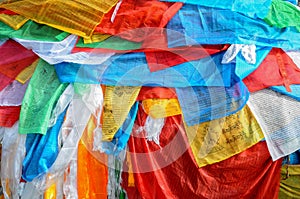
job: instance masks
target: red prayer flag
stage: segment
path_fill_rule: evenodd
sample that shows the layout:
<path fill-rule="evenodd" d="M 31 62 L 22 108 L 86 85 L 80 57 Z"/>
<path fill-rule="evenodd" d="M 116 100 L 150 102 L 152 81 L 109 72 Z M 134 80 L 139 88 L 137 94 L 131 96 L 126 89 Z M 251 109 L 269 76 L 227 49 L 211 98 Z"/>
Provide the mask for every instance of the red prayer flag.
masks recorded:
<path fill-rule="evenodd" d="M 279 189 L 280 178 L 281 160 L 273 162 L 268 150 L 265 142 L 261 142 L 241 153 L 221 162 L 200 168 L 198 168 L 194 160 L 191 150 L 188 146 L 186 136 L 181 124 L 181 116 L 174 116 L 166 118 L 166 123 L 160 135 L 160 146 L 148 141 L 142 136 L 143 132 L 136 134 L 134 129 L 128 144 L 134 176 L 135 187 L 128 186 L 127 181 L 128 174 L 124 172 L 122 185 L 127 192 L 129 198 L 158 198 L 162 199 L 167 198 L 203 198 L 277 198 Z M 144 125 L 147 115 L 140 108 L 135 125 L 136 129 Z"/>
<path fill-rule="evenodd" d="M 277 48 L 273 48 L 258 68 L 243 80 L 250 92 L 254 92 L 266 88 L 273 86 L 277 86 L 284 85 L 289 93 L 291 90 L 289 86 L 292 84 L 300 84 L 300 70 L 289 56 L 281 49 Z"/>

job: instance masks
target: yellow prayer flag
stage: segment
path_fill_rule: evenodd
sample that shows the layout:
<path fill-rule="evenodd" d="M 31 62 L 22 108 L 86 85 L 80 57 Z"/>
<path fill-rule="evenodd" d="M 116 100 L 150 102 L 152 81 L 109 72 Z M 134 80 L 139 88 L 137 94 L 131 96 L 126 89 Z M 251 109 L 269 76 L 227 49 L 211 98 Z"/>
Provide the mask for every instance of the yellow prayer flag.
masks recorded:
<path fill-rule="evenodd" d="M 89 38 L 83 38 L 84 42 L 84 44 L 88 44 L 97 42 L 101 42 L 105 40 L 110 37 L 112 36 L 108 34 L 94 34 Z"/>
<path fill-rule="evenodd" d="M 188 126 L 185 124 L 186 133 L 193 153 L 196 161 L 200 167 L 222 161 L 243 151 L 252 146 L 258 142 L 264 137 L 261 129 L 254 116 L 248 106 L 245 106 L 243 109 L 235 114 L 230 115 L 224 118 L 214 120 L 207 122 L 202 123 L 198 125 L 192 126 Z"/>
<path fill-rule="evenodd" d="M 103 135 L 102 140 L 105 141 L 111 141 L 113 138 L 115 134 L 124 122 L 131 108 L 135 102 L 140 91 L 141 87 L 116 86 L 106 86 L 104 99 L 103 114 L 103 124 L 102 129 Z"/>
<path fill-rule="evenodd" d="M 145 99 L 147 100 L 143 100 L 142 103 L 144 110 L 147 114 L 154 118 L 163 118 L 178 115 L 182 113 L 181 110 L 178 100 L 179 99 Z"/>
<path fill-rule="evenodd" d="M 44 195 L 44 199 L 55 199 L 56 197 L 56 184 L 54 183 L 45 191 Z"/>
<path fill-rule="evenodd" d="M 119 0 L 87 0 L 83 1 L 79 0 L 66 0 L 62 1 L 58 0 L 38 0 L 40 1 L 32 0 L 4 0 L 0 5 L 0 7 L 13 11 L 34 21 L 38 23 L 45 24 L 52 27 L 74 34 L 84 37 L 90 37 L 98 24 L 100 23 L 104 13 L 107 13 Z"/>
<path fill-rule="evenodd" d="M 21 15 L 14 15 L 0 14 L 0 19 L 1 21 L 9 26 L 15 30 L 17 30 L 23 26 L 29 19 Z"/>
<path fill-rule="evenodd" d="M 16 78 L 17 81 L 23 84 L 27 82 L 32 76 L 39 61 L 39 59 L 37 59 L 37 60 L 33 62 L 30 66 L 26 67 L 23 71 L 21 71 Z"/>
<path fill-rule="evenodd" d="M 293 199 L 300 198 L 300 165 L 283 165 L 281 169 L 281 179 L 280 184 L 279 199 Z"/>

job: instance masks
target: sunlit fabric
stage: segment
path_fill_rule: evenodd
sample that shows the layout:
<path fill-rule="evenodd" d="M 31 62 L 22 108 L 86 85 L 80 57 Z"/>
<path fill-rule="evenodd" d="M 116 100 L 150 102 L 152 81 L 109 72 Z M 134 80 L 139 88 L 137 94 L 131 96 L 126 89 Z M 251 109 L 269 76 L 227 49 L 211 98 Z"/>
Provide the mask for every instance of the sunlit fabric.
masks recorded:
<path fill-rule="evenodd" d="M 235 72 L 238 77 L 242 79 L 243 79 L 246 77 L 258 68 L 263 61 L 270 52 L 272 48 L 271 47 L 267 47 L 257 46 L 256 53 L 256 62 L 255 64 L 247 63 L 243 57 L 239 54 L 237 55 L 235 60 L 236 64 Z"/>
<path fill-rule="evenodd" d="M 22 172 L 22 162 L 24 158 L 25 154 L 25 147 L 26 135 L 20 135 L 18 132 L 18 123 L 15 123 L 15 125 L 9 128 L 1 128 L 1 132 L 3 132 L 3 136 L 1 150 L 1 184 L 3 189 L 3 193 L 6 198 L 18 198 L 18 192 L 20 184 L 20 180 Z"/>
<path fill-rule="evenodd" d="M 25 84 L 32 76 L 34 72 L 39 61 L 39 59 L 38 59 L 35 61 L 30 65 L 20 72 L 15 79 L 19 82 L 23 84 Z"/>
<path fill-rule="evenodd" d="M 137 115 L 138 109 L 138 102 L 135 102 L 132 106 L 126 118 L 123 123 L 114 135 L 112 140 L 109 142 L 103 142 L 103 149 L 106 154 L 113 155 L 119 155 L 119 153 L 125 149 L 133 128 L 134 123 Z"/>
<path fill-rule="evenodd" d="M 21 108 L 20 106 L 0 106 L 0 127 L 12 127 L 19 119 L 20 112 Z"/>
<path fill-rule="evenodd" d="M 17 81 L 14 81 L 6 87 L 1 91 L 0 92 L 0 106 L 20 106 L 22 103 L 23 98 L 29 82 L 22 84 Z"/>
<path fill-rule="evenodd" d="M 283 85 L 287 91 L 291 91 L 290 86 L 292 84 L 300 84 L 300 70 L 295 64 L 291 58 L 281 49 L 277 48 L 273 48 L 271 51 L 256 70 L 245 78 L 243 81 L 251 93 L 259 90 L 273 86 L 278 86 Z"/>
<path fill-rule="evenodd" d="M 184 120 L 188 126 L 192 126 L 200 123 L 216 119 L 222 118 L 235 113 L 243 108 L 248 100 L 249 96 L 249 92 L 247 88 L 242 81 L 236 77 L 232 78 L 231 86 L 216 86 L 212 87 L 206 86 L 199 86 L 180 88 L 176 88 L 176 91 L 180 105 L 184 118 Z"/>
<path fill-rule="evenodd" d="M 160 1 L 173 2 L 182 2 L 186 4 L 191 4 L 209 7 L 225 9 L 230 10 L 237 12 L 239 12 L 250 17 L 254 18 L 258 17 L 260 18 L 264 18 L 268 13 L 270 9 L 271 4 L 272 0 L 261 0 L 255 1 L 231 0 L 213 0 L 215 1 L 209 0 L 205 1 L 191 0 L 162 0 Z"/>
<path fill-rule="evenodd" d="M 94 34 L 89 38 L 83 38 L 84 44 L 88 44 L 97 42 L 101 42 L 109 38 L 110 37 L 112 36 L 108 34 L 101 34 L 97 33 L 99 34 Z"/>
<path fill-rule="evenodd" d="M 74 47 L 73 52 L 83 52 L 81 51 L 88 52 L 100 52 L 102 51 L 107 52 L 128 51 L 135 50 L 141 48 L 142 43 L 140 42 L 134 42 L 119 38 L 120 37 L 112 36 L 103 41 L 99 42 L 92 43 L 86 44 L 84 43 L 83 39 L 79 39 L 78 43 L 77 43 L 75 49 Z M 100 48 L 101 50 L 98 49 Z"/>
<path fill-rule="evenodd" d="M 189 45 L 206 44 L 254 44 L 264 46 L 283 48 L 290 49 L 299 49 L 300 47 L 299 32 L 293 27 L 289 27 L 282 29 L 270 26 L 260 19 L 253 19 L 239 13 L 228 10 L 218 9 L 185 4 L 179 11 L 170 21 L 167 26 L 168 38 L 168 43 L 169 47 L 173 47 Z M 180 32 L 181 37 L 177 36 Z M 174 31 L 178 33 L 174 35 Z"/>
<path fill-rule="evenodd" d="M 38 176 L 46 173 L 55 161 L 59 152 L 58 135 L 64 119 L 66 113 L 66 109 L 58 118 L 54 126 L 48 129 L 46 135 L 38 134 L 28 134 L 26 138 L 26 154 L 25 158 L 23 162 L 23 167 L 22 178 L 27 181 L 31 181 Z"/>
<path fill-rule="evenodd" d="M 69 34 L 64 32 L 48 26 L 46 25 L 36 23 L 30 20 L 29 19 L 20 29 L 16 30 L 15 30 L 4 23 L 0 21 L 0 36 L 2 37 L 29 39 L 45 41 L 59 41 L 64 39 L 64 38 Z"/>
<path fill-rule="evenodd" d="M 40 60 L 36 69 L 31 79 L 27 89 L 23 100 L 22 105 L 20 116 L 19 132 L 22 134 L 33 133 L 46 134 L 51 114 L 55 104 L 67 86 L 67 84 L 60 83 L 55 72 L 54 67 L 48 64 L 44 61 Z"/>
<path fill-rule="evenodd" d="M 143 86 L 140 91 L 139 94 L 138 98 L 137 96 L 137 101 L 141 101 L 143 100 L 156 98 L 157 99 L 177 99 L 177 97 L 176 92 L 174 88 L 156 87 L 145 87 Z"/>
<path fill-rule="evenodd" d="M 117 2 L 117 0 L 103 0 L 71 1 L 70 0 L 64 1 L 52 0 L 50 1 L 46 0 L 42 0 L 37 2 L 30 0 L 16 0 L 12 1 L 2 1 L 0 7 L 13 11 L 17 13 L 33 20 L 39 23 L 48 25 L 52 27 L 84 37 L 90 37 L 92 34 L 95 28 L 100 22 L 104 13 L 108 12 Z M 76 12 L 76 17 L 73 16 Z"/>
<path fill-rule="evenodd" d="M 144 110 L 147 114 L 153 118 L 163 118 L 177 115 L 182 114 L 181 110 L 180 105 L 177 99 L 157 99 L 151 98 L 153 99 L 146 99 L 142 101 L 142 105 Z"/>
<path fill-rule="evenodd" d="M 234 66 L 234 64 L 221 64 L 222 57 L 223 53 L 216 54 L 209 57 L 194 61 L 188 62 L 162 70 L 154 72 L 150 72 L 149 68 L 148 68 L 144 53 L 130 53 L 126 54 L 113 56 L 107 61 L 100 65 L 82 65 L 67 63 L 63 63 L 55 65 L 56 72 L 61 82 L 67 82 L 71 83 L 75 82 L 96 84 L 100 83 L 105 85 L 134 86 L 151 86 L 174 87 L 201 86 L 230 86 L 231 82 L 231 70 Z"/>
<path fill-rule="evenodd" d="M 294 99 L 300 101 L 300 85 L 298 84 L 294 84 L 296 85 L 290 85 L 291 91 L 292 92 L 288 92 L 284 86 L 274 86 L 270 87 L 271 90 L 281 93 Z"/>
<path fill-rule="evenodd" d="M 2 57 L 0 63 L 0 72 L 5 75 L 11 78 L 15 79 L 18 74 L 24 69 L 38 59 L 38 56 L 33 53 L 32 51 L 25 48 L 16 42 L 12 40 L 8 40 L 1 46 L 0 47 L 0 56 Z"/>
<path fill-rule="evenodd" d="M 184 62 L 193 61 L 210 56 L 210 55 L 218 53 L 227 49 L 227 46 L 221 45 L 205 45 L 201 46 L 190 46 L 180 49 L 169 49 L 159 48 L 155 50 L 149 52 L 145 52 L 146 58 L 150 71 L 153 72 L 184 63 Z M 151 45 L 148 46 L 151 47 Z"/>
<path fill-rule="evenodd" d="M 300 114 L 299 101 L 293 99 L 285 95 L 276 92 L 269 89 L 264 89 L 250 94 L 248 105 L 257 120 L 263 131 L 268 147 L 268 148 L 273 160 L 276 160 L 280 158 L 288 155 L 300 149 L 300 134 L 298 129 L 300 118 Z"/>
<path fill-rule="evenodd" d="M 274 26 L 279 28 L 292 27 L 296 27 L 296 28 L 300 33 L 300 9 L 288 2 L 285 2 L 281 0 L 272 0 L 271 8 L 268 14 L 264 19 L 269 25 Z"/>
<path fill-rule="evenodd" d="M 188 195 L 191 198 L 249 198 L 265 197 L 277 199 L 279 188 L 281 160 L 273 162 L 266 146 L 265 142 L 260 142 L 247 150 L 222 162 L 200 168 L 195 164 L 193 155 L 187 143 L 184 130 L 180 124 L 181 120 L 180 116 L 166 118 L 166 123 L 160 136 L 160 147 L 153 142 L 148 142 L 145 138 L 144 132 L 134 133 L 129 140 L 129 149 L 134 179 L 135 187 L 128 187 L 126 173 L 123 173 L 123 180 L 122 184 L 127 192 L 129 198 L 138 198 L 142 197 L 153 198 L 184 198 Z M 139 111 L 136 123 L 136 128 L 144 125 L 147 115 Z M 135 192 L 131 190 L 135 188 Z"/>
<path fill-rule="evenodd" d="M 130 118 L 135 119 L 135 114 L 137 108 L 133 108 L 130 114 L 129 113 L 132 108 L 135 102 L 140 90 L 140 87 L 134 87 L 114 86 L 116 87 L 111 86 L 107 86 L 105 90 L 103 109 L 103 118 L 102 133 L 103 131 L 102 140 L 105 141 L 112 141 L 115 135 L 121 127 L 127 118 L 126 123 L 124 127 L 119 133 L 120 135 L 123 131 L 129 134 L 131 130 L 128 133 L 126 130 L 127 128 L 130 129 L 132 128 L 130 124 L 131 120 Z M 121 146 L 120 144 L 120 148 L 122 148 Z"/>
<path fill-rule="evenodd" d="M 164 27 L 177 11 L 181 8 L 182 4 L 180 3 L 170 3 L 162 2 L 155 0 L 122 0 L 122 1 L 116 16 L 113 21 L 113 23 L 111 19 L 114 12 L 113 8 L 109 13 L 105 14 L 100 24 L 96 27 L 95 32 L 99 32 L 112 35 L 117 35 L 128 40 L 135 41 L 141 41 L 145 39 L 148 34 L 147 29 L 140 29 L 138 28 L 151 27 L 160 28 Z M 146 32 L 143 31 L 146 30 Z"/>
<path fill-rule="evenodd" d="M 0 14 L 0 21 L 1 21 L 13 28 L 15 30 L 17 30 L 23 26 L 29 19 L 26 18 L 26 17 L 19 15 L 12 15 Z"/>
<path fill-rule="evenodd" d="M 209 164 L 213 164 L 227 159 L 235 155 L 244 151 L 254 145 L 258 143 L 264 136 L 260 127 L 254 116 L 248 106 L 245 106 L 243 109 L 236 113 L 227 117 L 202 123 L 198 125 L 190 126 L 185 125 L 186 133 L 195 159 L 199 167 L 205 166 Z"/>
<path fill-rule="evenodd" d="M 10 78 L 5 75 L 0 73 L 0 91 L 1 91 L 11 83 L 15 80 L 12 78 Z"/>
<path fill-rule="evenodd" d="M 77 190 L 78 198 L 103 199 L 107 199 L 107 189 L 108 177 L 107 158 L 104 154 L 100 154 L 99 152 L 91 152 L 92 147 L 91 147 L 93 140 L 93 132 L 96 127 L 95 117 L 90 117 L 87 125 L 83 133 L 83 137 L 79 142 L 78 146 L 77 165 Z"/>
<path fill-rule="evenodd" d="M 57 195 L 56 190 L 56 185 L 55 183 L 53 184 L 45 191 L 44 195 L 44 199 L 55 199 L 56 197 L 56 193 Z"/>

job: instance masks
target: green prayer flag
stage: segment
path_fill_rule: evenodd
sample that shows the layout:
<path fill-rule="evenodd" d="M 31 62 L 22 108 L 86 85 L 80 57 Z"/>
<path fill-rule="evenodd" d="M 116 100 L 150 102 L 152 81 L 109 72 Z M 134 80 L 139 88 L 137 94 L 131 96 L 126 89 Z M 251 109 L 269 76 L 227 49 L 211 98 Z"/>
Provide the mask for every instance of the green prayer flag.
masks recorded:
<path fill-rule="evenodd" d="M 56 42 L 61 41 L 66 38 L 69 34 L 60 30 L 51 27 L 46 25 L 36 23 L 36 22 L 29 20 L 19 29 L 15 30 L 9 26 L 2 22 L 0 22 L 0 38 L 14 38 L 30 40 L 36 40 L 45 41 Z"/>
<path fill-rule="evenodd" d="M 298 9 L 292 4 L 288 2 L 280 0 L 273 0 L 271 6 L 270 10 L 266 18 L 264 18 L 264 21 L 270 25 L 273 26 L 280 28 L 291 27 L 295 27 L 300 33 L 300 10 Z"/>
<path fill-rule="evenodd" d="M 120 37 L 113 36 L 103 41 L 88 44 L 84 44 L 82 37 L 78 42 L 76 46 L 76 47 L 89 48 L 101 48 L 117 50 L 131 50 L 140 49 L 142 44 L 141 42 L 134 42 L 119 38 Z"/>
<path fill-rule="evenodd" d="M 44 134 L 47 132 L 48 126 L 52 111 L 56 103 L 68 84 L 62 84 L 59 80 L 55 71 L 54 67 L 41 59 L 38 64 L 36 69 L 30 81 L 27 89 L 22 103 L 20 116 L 19 127 L 19 134 L 37 133 Z"/>

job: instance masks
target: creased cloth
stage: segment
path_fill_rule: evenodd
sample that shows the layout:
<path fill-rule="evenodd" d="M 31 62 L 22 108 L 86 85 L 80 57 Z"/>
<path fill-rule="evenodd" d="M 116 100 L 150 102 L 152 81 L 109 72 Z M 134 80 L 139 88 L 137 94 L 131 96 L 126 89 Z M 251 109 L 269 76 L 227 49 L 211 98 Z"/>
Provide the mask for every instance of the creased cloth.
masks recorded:
<path fill-rule="evenodd" d="M 0 106 L 20 106 L 24 97 L 25 92 L 27 88 L 29 81 L 28 81 L 24 84 L 22 84 L 15 80 L 1 91 L 0 92 Z"/>
<path fill-rule="evenodd" d="M 267 24 L 261 19 L 254 19 L 239 13 L 228 10 L 184 4 L 182 8 L 178 12 L 170 21 L 167 26 L 168 38 L 168 46 L 173 47 L 202 44 L 254 44 L 264 46 L 291 49 L 299 49 L 300 47 L 299 33 L 295 27 L 289 27 L 282 29 L 276 27 L 272 27 Z M 181 33 L 182 37 L 178 37 L 178 33 Z M 173 33 L 177 31 L 177 35 Z"/>
<path fill-rule="evenodd" d="M 248 105 L 255 116 L 262 129 L 271 155 L 273 160 L 276 160 L 282 157 L 289 155 L 295 151 L 300 149 L 300 134 L 298 126 L 300 119 L 300 109 L 299 104 L 300 102 L 289 97 L 268 89 L 263 90 L 251 93 Z"/>

